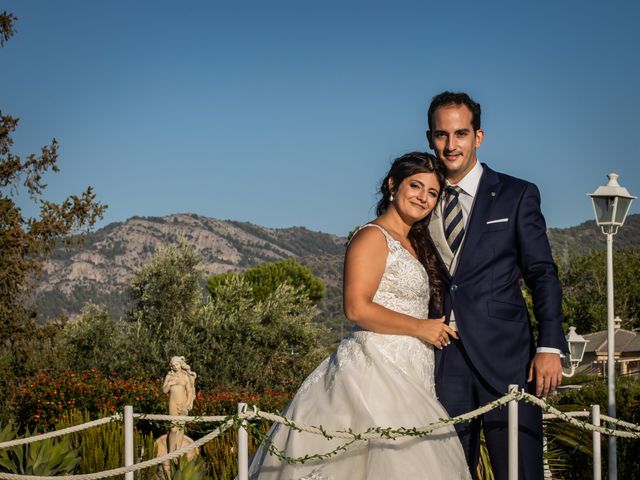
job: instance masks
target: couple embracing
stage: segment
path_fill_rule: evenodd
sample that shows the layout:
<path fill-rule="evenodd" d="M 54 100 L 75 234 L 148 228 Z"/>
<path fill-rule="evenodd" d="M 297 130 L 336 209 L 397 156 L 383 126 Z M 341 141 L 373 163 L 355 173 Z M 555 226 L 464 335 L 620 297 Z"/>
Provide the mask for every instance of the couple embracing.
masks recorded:
<path fill-rule="evenodd" d="M 511 383 L 544 397 L 561 383 L 561 355 L 568 349 L 561 329 L 561 290 L 549 245 L 537 187 L 531 183 L 496 172 L 477 160 L 476 151 L 483 141 L 480 105 L 463 93 L 444 92 L 434 97 L 428 111 L 428 141 L 435 154 L 415 152 L 396 158 L 381 185 L 376 219 L 356 232 L 347 249 L 344 274 L 344 311 L 356 327 L 329 358 L 325 359 L 304 382 L 283 415 L 292 420 L 333 430 L 348 428 L 362 433 L 371 427 L 412 428 L 460 415 L 503 396 Z M 269 443 L 291 458 L 334 451 L 349 440 L 326 438 L 275 424 L 250 465 L 251 479 L 316 480 L 363 479 L 468 479 L 476 476 L 482 426 L 496 480 L 507 479 L 507 410 L 495 409 L 472 421 L 441 429 L 423 437 L 411 436 L 355 442 L 338 455 L 291 464 L 269 454 Z M 519 479 L 543 479 L 542 442 L 542 415 L 539 408 L 519 402 Z M 538 327 L 536 346 L 519 279 L 531 290 Z"/>

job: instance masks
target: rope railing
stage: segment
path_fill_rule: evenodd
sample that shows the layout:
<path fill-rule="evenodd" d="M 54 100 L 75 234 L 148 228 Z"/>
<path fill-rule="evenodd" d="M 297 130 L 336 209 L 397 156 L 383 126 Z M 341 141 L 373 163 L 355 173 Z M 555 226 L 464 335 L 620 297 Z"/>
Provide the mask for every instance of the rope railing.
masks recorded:
<path fill-rule="evenodd" d="M 640 426 L 632 423 L 627 422 L 605 415 L 601 415 L 600 418 L 605 421 L 609 423 L 615 424 L 622 427 L 634 430 L 640 432 Z"/>
<path fill-rule="evenodd" d="M 640 426 L 638 425 L 605 415 L 600 415 L 601 419 L 611 424 L 619 425 L 619 426 L 633 430 L 640 431 Z M 567 416 L 576 418 L 581 417 L 590 417 L 591 413 L 585 410 L 584 411 L 562 412 Z M 549 420 L 553 419 L 558 418 L 555 414 L 549 413 L 543 415 L 543 420 Z"/>
<path fill-rule="evenodd" d="M 195 423 L 200 422 L 206 422 L 211 423 L 224 421 L 228 419 L 228 416 L 176 416 L 160 414 L 153 414 L 135 413 L 133 417 L 141 420 L 156 421 L 185 422 Z"/>
<path fill-rule="evenodd" d="M 567 412 L 563 412 L 567 415 L 571 417 L 586 417 L 590 416 L 590 412 L 585 410 L 583 411 Z M 549 420 L 557 418 L 555 415 L 551 414 L 546 414 L 546 412 L 543 416 L 543 420 Z"/>
<path fill-rule="evenodd" d="M 245 429 L 248 421 L 259 419 L 282 424 L 293 429 L 323 436 L 328 439 L 346 439 L 348 442 L 327 453 L 307 455 L 299 458 L 288 457 L 271 445 L 269 450 L 283 460 L 292 463 L 298 463 L 317 458 L 328 458 L 345 451 L 356 442 L 365 442 L 375 439 L 390 439 L 413 436 L 427 436 L 438 430 L 454 424 L 467 422 L 496 408 L 522 401 L 539 406 L 544 413 L 544 419 L 560 419 L 578 428 L 598 434 L 610 435 L 623 438 L 640 438 L 640 426 L 635 424 L 603 415 L 599 416 L 595 425 L 587 421 L 578 419 L 592 416 L 589 411 L 562 412 L 545 401 L 523 391 L 513 390 L 502 397 L 483 406 L 461 415 L 449 418 L 441 418 L 437 421 L 420 427 L 401 428 L 372 427 L 363 432 L 354 432 L 348 428 L 340 430 L 327 430 L 323 427 L 293 421 L 283 416 L 259 410 L 254 406 L 252 410 L 247 411 L 243 409 L 239 413 L 225 416 L 178 416 L 134 413 L 135 418 L 141 421 L 168 421 L 181 426 L 184 422 L 195 423 L 221 423 L 217 428 L 190 444 L 160 457 L 127 466 L 95 473 L 58 476 L 42 476 L 24 475 L 0 472 L 0 480 L 97 480 L 149 468 L 175 459 L 194 449 L 202 446 L 214 439 L 230 428 Z M 57 437 L 116 421 L 122 421 L 123 415 L 118 414 L 55 431 L 0 443 L 0 450 Z M 601 420 L 625 429 L 615 429 L 599 425 Z M 246 447 L 238 449 L 246 452 Z M 246 462 L 247 458 L 238 460 Z"/>
<path fill-rule="evenodd" d="M 59 430 L 36 435 L 31 437 L 17 439 L 0 443 L 0 450 L 12 447 L 58 437 L 68 434 L 74 433 L 118 420 L 122 418 L 122 414 L 116 414 L 111 416 L 91 421 L 78 425 Z"/>
<path fill-rule="evenodd" d="M 0 473 L 0 479 L 15 480 L 95 480 L 117 476 L 155 466 L 165 462 L 170 461 L 179 457 L 193 449 L 202 446 L 218 436 L 230 427 L 234 425 L 234 417 L 230 419 L 208 434 L 190 444 L 160 457 L 148 460 L 132 465 L 95 473 L 86 474 L 55 476 L 43 476 L 25 475 L 6 473 Z"/>
<path fill-rule="evenodd" d="M 617 419 L 602 415 L 599 418 L 613 424 L 634 430 L 633 432 L 612 429 L 607 427 L 597 426 L 585 421 L 580 421 L 575 418 L 577 416 L 584 416 L 581 411 L 579 415 L 571 416 L 546 403 L 542 400 L 532 395 L 525 392 L 518 392 L 518 398 L 538 406 L 545 412 L 565 421 L 579 428 L 607 435 L 624 438 L 640 438 L 640 426 L 627 422 L 623 422 Z"/>

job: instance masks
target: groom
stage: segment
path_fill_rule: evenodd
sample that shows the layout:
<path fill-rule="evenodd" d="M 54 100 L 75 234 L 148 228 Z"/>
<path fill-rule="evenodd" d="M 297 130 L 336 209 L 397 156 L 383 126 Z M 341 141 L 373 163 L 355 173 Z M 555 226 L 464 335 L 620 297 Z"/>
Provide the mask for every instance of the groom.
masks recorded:
<path fill-rule="evenodd" d="M 464 93 L 444 92 L 434 97 L 429 108 L 427 138 L 430 146 L 447 167 L 447 188 L 439 205 L 434 209 L 429 227 L 432 238 L 448 274 L 444 309 L 451 325 L 458 329 L 460 338 L 438 352 L 436 362 L 436 386 L 439 399 L 452 417 L 462 414 L 507 394 L 508 384 L 516 384 L 539 396 L 545 396 L 554 391 L 562 380 L 561 353 L 568 351 L 562 330 L 561 291 L 548 240 L 537 187 L 529 182 L 496 172 L 477 161 L 476 151 L 485 137 L 480 122 L 481 106 Z M 471 472 L 475 475 L 479 454 L 479 433 L 482 426 L 496 480 L 508 478 L 507 408 L 498 408 L 472 421 L 456 425 Z M 543 479 L 542 444 L 542 416 L 539 408 L 519 402 L 519 479 Z M 531 291 L 538 328 L 536 343 L 521 288 L 521 278 Z"/>

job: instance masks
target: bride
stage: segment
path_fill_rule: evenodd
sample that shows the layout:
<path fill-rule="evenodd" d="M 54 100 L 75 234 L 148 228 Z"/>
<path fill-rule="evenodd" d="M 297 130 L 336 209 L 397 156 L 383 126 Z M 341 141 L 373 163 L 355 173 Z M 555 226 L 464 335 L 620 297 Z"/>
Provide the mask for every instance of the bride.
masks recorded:
<path fill-rule="evenodd" d="M 341 342 L 336 352 L 322 362 L 303 383 L 284 413 L 291 420 L 332 430 L 351 430 L 359 434 L 373 427 L 407 428 L 424 426 L 448 415 L 437 399 L 434 384 L 434 348 L 445 348 L 457 333 L 440 319 L 427 319 L 430 295 L 436 306 L 442 302 L 442 282 L 427 228 L 428 216 L 436 204 L 445 185 L 443 166 L 433 155 L 414 151 L 396 159 L 381 186 L 382 197 L 377 206 L 378 217 L 355 233 L 347 249 L 344 274 L 344 312 L 355 325 L 351 334 Z M 366 479 L 471 479 L 463 452 L 453 425 L 422 437 L 412 436 L 355 442 L 331 458 L 307 460 L 303 463 L 290 463 L 270 454 L 268 442 L 263 443 L 254 456 L 248 473 L 251 479 L 311 480 Z M 331 439 L 275 424 L 267 435 L 272 445 L 291 458 L 328 453 L 350 441 L 345 439 Z"/>

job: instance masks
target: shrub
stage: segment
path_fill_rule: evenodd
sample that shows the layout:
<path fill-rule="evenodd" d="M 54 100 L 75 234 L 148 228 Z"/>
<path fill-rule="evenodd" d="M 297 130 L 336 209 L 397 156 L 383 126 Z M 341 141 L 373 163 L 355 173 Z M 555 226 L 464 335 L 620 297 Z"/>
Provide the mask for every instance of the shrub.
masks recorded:
<path fill-rule="evenodd" d="M 68 438 L 64 437 L 38 441 L 6 449 L 0 450 L 0 471 L 17 474 L 26 475 L 55 476 L 74 472 L 80 461 L 77 449 L 72 448 Z M 14 439 L 17 433 L 9 423 L 0 432 L 0 442 Z M 25 437 L 32 436 L 27 429 Z"/>
<path fill-rule="evenodd" d="M 205 388 L 212 388 L 215 384 L 233 385 L 255 389 L 266 387 L 286 391 L 296 389 L 311 370 L 317 366 L 326 353 L 318 344 L 323 329 L 311 321 L 318 310 L 307 297 L 289 285 L 281 285 L 263 301 L 257 302 L 252 298 L 251 287 L 239 276 L 220 289 L 218 301 L 212 305 L 211 317 L 206 328 L 202 329 L 200 335 L 206 347 L 194 353 L 194 360 L 191 364 L 195 370 L 201 360 L 202 371 L 208 372 L 210 384 L 204 384 Z"/>
<path fill-rule="evenodd" d="M 19 411 L 24 424 L 39 430 L 61 429 L 86 422 L 93 418 L 121 410 L 124 404 L 133 404 L 135 412 L 162 413 L 166 411 L 166 398 L 156 382 L 137 379 L 124 379 L 94 371 L 77 374 L 67 371 L 57 377 L 40 375 L 19 390 Z M 115 421 L 107 424 L 71 434 L 65 438 L 69 449 L 77 450 L 81 459 L 78 468 L 80 474 L 101 471 L 122 466 L 123 450 L 123 423 Z M 198 391 L 191 415 L 224 415 L 237 413 L 237 403 L 242 402 L 257 406 L 261 410 L 274 413 L 280 412 L 292 398 L 292 392 L 264 388 L 256 390 L 237 387 L 224 387 L 219 385 L 208 391 Z M 236 455 L 237 433 L 231 429 L 205 445 L 200 452 L 205 465 L 200 465 L 200 473 L 211 479 L 233 479 L 237 472 L 237 462 Z M 166 422 L 137 421 L 134 440 L 137 462 L 155 457 L 155 447 L 154 438 L 150 430 L 157 436 L 166 433 L 168 426 Z M 196 439 L 215 428 L 214 424 L 193 423 L 186 425 L 187 435 Z M 151 480 L 157 469 L 150 468 L 142 471 L 138 479 Z M 261 422 L 255 427 L 264 433 L 269 427 L 268 422 Z M 250 453 L 257 447 L 257 441 L 250 435 L 249 445 Z M 194 465 L 185 465 L 183 473 L 191 475 Z"/>
<path fill-rule="evenodd" d="M 565 480 L 586 480 L 592 478 L 592 463 L 591 452 L 592 448 L 591 433 L 564 424 L 563 426 L 555 425 L 548 438 L 554 447 L 562 451 L 566 464 L 572 466 L 563 473 Z M 601 413 L 606 415 L 608 403 L 606 383 L 602 379 L 598 379 L 582 386 L 581 390 L 572 390 L 557 397 L 554 401 L 561 410 L 576 410 L 580 408 L 588 408 L 593 404 L 599 404 L 601 408 Z M 618 378 L 616 388 L 616 417 L 635 424 L 640 424 L 640 381 L 630 378 Z M 617 438 L 618 471 L 619 478 L 640 478 L 640 465 L 637 461 L 640 456 L 640 441 L 636 439 L 627 439 Z M 603 463 L 602 470 L 607 472 L 608 448 L 608 436 L 603 435 L 601 442 L 602 449 L 601 456 Z"/>
<path fill-rule="evenodd" d="M 124 426 L 122 422 L 114 421 L 113 422 L 77 432 L 69 435 L 70 446 L 79 452 L 80 462 L 78 467 L 79 473 L 93 473 L 121 467 L 124 463 Z M 151 433 L 145 433 L 136 428 L 134 432 L 134 448 L 136 463 L 156 457 L 154 438 Z M 90 414 L 86 411 L 73 410 L 65 413 L 55 426 L 56 430 L 78 425 L 90 421 Z M 155 468 L 151 467 L 140 471 L 136 477 L 140 480 L 155 480 Z"/>
<path fill-rule="evenodd" d="M 127 365 L 130 360 L 125 350 L 127 333 L 129 325 L 122 321 L 115 321 L 111 319 L 108 311 L 92 304 L 86 304 L 80 317 L 67 323 L 64 330 L 63 337 L 66 364 L 73 367 L 73 371 L 82 371 L 96 369 L 103 372 L 120 371 L 128 369 Z"/>
<path fill-rule="evenodd" d="M 42 373 L 54 375 L 64 369 L 61 340 L 62 322 L 50 322 L 41 326 L 30 324 L 19 337 L 15 338 L 10 346 L 2 338 L 3 343 L 0 349 L 0 389 L 3 393 L 0 399 L 0 418 L 6 421 L 15 417 L 14 407 L 16 403 L 17 392 L 24 379 Z"/>
<path fill-rule="evenodd" d="M 196 327 L 199 321 L 205 316 L 203 290 L 200 285 L 202 281 L 202 275 L 199 268 L 200 258 L 192 247 L 187 244 L 185 239 L 181 239 L 178 245 L 160 246 L 151 261 L 137 270 L 130 283 L 130 295 L 133 306 L 129 318 L 129 328 L 126 336 L 124 349 L 128 354 L 128 363 L 122 366 L 122 375 L 142 375 L 148 371 L 154 376 L 159 376 L 166 372 L 168 363 L 172 356 L 179 355 L 187 357 L 193 367 L 193 354 L 204 347 Z"/>
<path fill-rule="evenodd" d="M 292 393 L 283 391 L 274 391 L 266 388 L 255 391 L 244 388 L 225 388 L 220 385 L 215 389 L 204 392 L 198 391 L 194 405 L 193 415 L 227 415 L 237 413 L 237 407 L 238 403 L 247 403 L 250 409 L 254 404 L 258 409 L 272 413 L 277 413 L 283 410 L 292 398 Z"/>
<path fill-rule="evenodd" d="M 170 475 L 163 471 L 164 480 L 201 480 L 205 478 L 206 470 L 206 466 L 201 458 L 197 457 L 190 461 L 185 455 L 182 455 L 177 462 L 170 462 Z"/>
<path fill-rule="evenodd" d="M 238 441 L 237 430 L 231 429 L 226 431 L 220 436 L 205 444 L 202 449 L 202 456 L 207 466 L 207 478 L 218 480 L 233 480 L 237 474 L 237 449 Z M 253 435 L 248 435 L 248 453 L 250 457 L 256 450 L 259 445 Z M 270 426 L 267 422 L 262 422 L 256 426 L 262 433 L 266 433 Z"/>
<path fill-rule="evenodd" d="M 215 302 L 219 297 L 219 290 L 237 277 L 241 277 L 251 288 L 252 298 L 257 301 L 263 301 L 281 285 L 287 284 L 297 289 L 316 304 L 323 298 L 326 292 L 326 288 L 322 280 L 314 275 L 309 268 L 300 264 L 296 259 L 292 258 L 280 261 L 264 263 L 241 273 L 229 272 L 212 276 L 207 279 L 207 289 Z"/>
<path fill-rule="evenodd" d="M 322 286 L 307 268 L 285 261 L 273 272 L 268 268 L 254 270 L 269 281 L 274 280 L 270 274 L 284 273 L 310 285 L 294 287 L 287 282 L 272 284 L 257 297 L 250 280 L 241 275 L 231 277 L 217 288 L 215 301 L 204 298 L 200 282 L 199 259 L 193 250 L 182 240 L 179 245 L 160 248 L 153 260 L 136 272 L 131 283 L 132 311 L 128 321 L 110 322 L 107 313 L 89 305 L 79 321 L 69 323 L 65 329 L 65 344 L 68 367 L 75 368 L 75 362 L 83 369 L 91 368 L 114 373 L 123 378 L 151 376 L 158 379 L 167 372 L 170 357 L 183 354 L 197 375 L 197 389 L 210 389 L 220 384 L 258 389 L 265 387 L 286 391 L 296 387 L 327 353 L 318 345 L 324 329 L 312 321 L 319 311 L 309 296 L 309 288 Z"/>
<path fill-rule="evenodd" d="M 124 405 L 133 405 L 136 412 L 155 413 L 166 410 L 166 398 L 156 381 L 140 378 L 123 379 L 112 375 L 105 375 L 95 369 L 81 373 L 77 373 L 66 371 L 56 376 L 41 374 L 24 385 L 19 389 L 16 402 L 16 414 L 22 428 L 37 428 L 41 430 L 48 430 L 69 411 L 76 409 L 87 411 L 92 418 L 114 413 L 123 409 Z"/>

